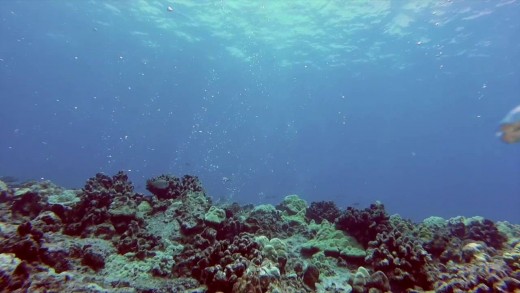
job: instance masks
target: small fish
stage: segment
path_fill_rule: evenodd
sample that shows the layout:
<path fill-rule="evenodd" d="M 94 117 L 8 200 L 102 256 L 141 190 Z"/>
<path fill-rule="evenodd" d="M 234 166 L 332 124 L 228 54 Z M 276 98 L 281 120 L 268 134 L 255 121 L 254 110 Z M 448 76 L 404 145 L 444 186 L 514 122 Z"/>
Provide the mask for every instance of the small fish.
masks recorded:
<path fill-rule="evenodd" d="M 0 176 L 0 180 L 5 182 L 6 183 L 15 183 L 20 181 L 19 179 L 13 176 Z"/>
<path fill-rule="evenodd" d="M 520 105 L 509 112 L 504 119 L 500 122 L 500 132 L 498 133 L 501 137 L 502 141 L 509 143 L 515 143 L 520 141 Z"/>

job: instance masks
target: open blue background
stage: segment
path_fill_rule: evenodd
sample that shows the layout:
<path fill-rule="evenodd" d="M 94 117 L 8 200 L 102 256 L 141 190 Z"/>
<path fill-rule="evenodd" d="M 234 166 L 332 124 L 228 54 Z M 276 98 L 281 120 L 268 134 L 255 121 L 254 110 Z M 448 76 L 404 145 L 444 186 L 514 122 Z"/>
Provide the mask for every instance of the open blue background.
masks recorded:
<path fill-rule="evenodd" d="M 11 175 L 26 179 L 46 178 L 66 187 L 77 188 L 97 172 L 111 174 L 125 169 L 139 190 L 144 192 L 145 179 L 165 173 L 199 175 L 210 196 L 225 201 L 277 203 L 286 195 L 296 193 L 308 201 L 333 200 L 340 206 L 365 206 L 378 199 L 392 212 L 418 221 L 429 216 L 480 215 L 498 220 L 520 221 L 520 145 L 504 145 L 496 135 L 499 121 L 520 102 L 520 22 L 519 1 L 423 1 L 419 8 L 409 6 L 417 1 L 393 1 L 381 8 L 351 7 L 342 1 L 300 1 L 292 7 L 291 1 L 262 1 L 262 7 L 248 1 L 196 1 L 169 1 L 2 1 L 0 9 L 0 175 Z"/>

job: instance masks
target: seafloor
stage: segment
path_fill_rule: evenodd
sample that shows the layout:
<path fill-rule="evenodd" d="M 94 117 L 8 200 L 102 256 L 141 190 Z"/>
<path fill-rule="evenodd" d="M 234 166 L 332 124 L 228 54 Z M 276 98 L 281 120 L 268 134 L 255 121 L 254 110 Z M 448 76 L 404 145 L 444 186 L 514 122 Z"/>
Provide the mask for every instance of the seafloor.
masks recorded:
<path fill-rule="evenodd" d="M 196 177 L 187 175 L 181 178 L 165 175 L 147 180 L 147 188 L 153 195 L 134 193 L 132 184 L 123 172 L 111 177 L 101 174 L 89 179 L 82 190 L 66 190 L 48 181 L 19 183 L 0 181 L 0 291 L 8 292 L 285 292 L 520 292 L 520 226 L 504 222 L 495 222 L 478 217 L 444 219 L 433 216 L 420 223 L 413 223 L 396 215 L 389 216 L 380 202 L 365 209 L 349 208 L 340 211 L 333 202 L 306 202 L 295 195 L 287 196 L 278 206 L 264 205 L 213 204 Z"/>

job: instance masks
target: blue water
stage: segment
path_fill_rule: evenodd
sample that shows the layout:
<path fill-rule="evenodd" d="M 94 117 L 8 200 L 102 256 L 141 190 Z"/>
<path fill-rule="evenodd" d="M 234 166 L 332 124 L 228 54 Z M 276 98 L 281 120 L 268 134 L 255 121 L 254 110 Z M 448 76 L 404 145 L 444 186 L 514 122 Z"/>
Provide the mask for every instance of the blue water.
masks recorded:
<path fill-rule="evenodd" d="M 520 0 L 475 1 L 244 1 L 2 1 L 0 5 L 0 175 L 10 175 L 25 179 L 48 179 L 70 188 L 82 187 L 86 179 L 101 171 L 109 175 L 125 169 L 140 192 L 145 192 L 145 179 L 165 173 L 199 175 L 209 195 L 217 200 L 247 203 L 278 203 L 287 194 L 297 194 L 308 201 L 333 200 L 341 207 L 352 205 L 363 207 L 376 200 L 382 201 L 389 211 L 417 221 L 429 216 L 479 216 L 520 223 L 520 144 L 505 144 L 496 136 L 500 120 L 520 102 Z"/>

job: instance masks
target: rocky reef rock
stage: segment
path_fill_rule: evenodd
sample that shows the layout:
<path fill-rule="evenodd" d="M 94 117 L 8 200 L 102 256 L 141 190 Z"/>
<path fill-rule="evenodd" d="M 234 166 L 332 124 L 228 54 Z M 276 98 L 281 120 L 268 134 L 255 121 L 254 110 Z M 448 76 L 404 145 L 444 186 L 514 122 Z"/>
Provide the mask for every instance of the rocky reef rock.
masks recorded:
<path fill-rule="evenodd" d="M 371 266 L 374 270 L 385 274 L 392 285 L 393 291 L 405 291 L 408 289 L 412 289 L 418 286 L 424 289 L 431 289 L 431 285 L 433 277 L 430 273 L 430 266 L 432 259 L 428 252 L 423 248 L 422 243 L 413 236 L 413 227 L 411 224 L 401 220 L 397 220 L 392 226 L 392 230 L 378 233 L 375 240 L 369 242 L 365 262 Z"/>
<path fill-rule="evenodd" d="M 378 203 L 372 204 L 368 208 L 361 210 L 352 207 L 348 207 L 336 220 L 335 223 L 337 228 L 344 231 L 355 238 L 366 248 L 369 242 L 375 239 L 377 234 L 383 232 L 390 231 L 391 229 L 389 221 L 389 217 L 386 212 L 382 203 L 376 202 Z"/>
<path fill-rule="evenodd" d="M 352 237 L 347 235 L 342 231 L 337 229 L 331 224 L 325 221 L 320 225 L 319 225 L 315 236 L 301 246 L 301 253 L 305 256 L 311 256 L 316 253 L 323 252 L 325 256 L 337 258 L 341 258 L 348 262 L 359 263 L 363 263 L 366 253 L 363 247 Z"/>
<path fill-rule="evenodd" d="M 312 202 L 309 207 L 306 200 L 296 195 L 287 196 L 277 205 L 213 204 L 197 177 L 189 175 L 181 177 L 163 175 L 147 180 L 147 188 L 152 194 L 137 194 L 124 171 L 111 176 L 99 173 L 86 181 L 84 189 L 68 190 L 48 181 L 16 183 L 0 181 L 0 292 L 196 292 L 223 293 L 393 292 L 520 292 L 520 226 L 508 223 L 498 223 L 482 218 L 430 218 L 421 223 L 414 223 L 395 215 L 389 216 L 381 203 L 375 203 L 364 209 L 349 207 L 340 211 L 333 202 Z"/>
<path fill-rule="evenodd" d="M 324 220 L 326 220 L 331 223 L 334 223 L 339 216 L 340 216 L 341 212 L 337 207 L 335 203 L 331 201 L 323 201 L 319 202 L 312 202 L 310 206 L 306 209 L 306 216 L 309 220 L 313 220 L 319 224 Z"/>

